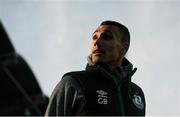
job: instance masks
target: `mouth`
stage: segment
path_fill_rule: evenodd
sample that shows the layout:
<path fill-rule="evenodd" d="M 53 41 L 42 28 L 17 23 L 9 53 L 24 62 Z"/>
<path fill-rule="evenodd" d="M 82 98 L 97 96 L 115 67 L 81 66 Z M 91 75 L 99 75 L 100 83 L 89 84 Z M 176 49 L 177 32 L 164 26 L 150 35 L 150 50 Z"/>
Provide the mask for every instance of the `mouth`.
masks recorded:
<path fill-rule="evenodd" d="M 97 49 L 93 51 L 92 54 L 96 55 L 100 55 L 104 53 L 104 50 Z"/>

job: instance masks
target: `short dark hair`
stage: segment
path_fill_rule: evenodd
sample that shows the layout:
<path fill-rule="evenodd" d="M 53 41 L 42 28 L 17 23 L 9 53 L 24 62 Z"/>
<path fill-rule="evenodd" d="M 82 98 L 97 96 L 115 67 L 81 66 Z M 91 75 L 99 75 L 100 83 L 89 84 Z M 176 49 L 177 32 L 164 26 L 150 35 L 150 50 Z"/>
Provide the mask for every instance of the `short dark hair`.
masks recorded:
<path fill-rule="evenodd" d="M 130 33 L 127 27 L 126 27 L 122 24 L 119 23 L 119 22 L 107 20 L 108 21 L 104 21 L 99 25 L 110 25 L 117 26 L 123 34 L 123 41 L 128 41 L 126 42 L 130 43 Z"/>

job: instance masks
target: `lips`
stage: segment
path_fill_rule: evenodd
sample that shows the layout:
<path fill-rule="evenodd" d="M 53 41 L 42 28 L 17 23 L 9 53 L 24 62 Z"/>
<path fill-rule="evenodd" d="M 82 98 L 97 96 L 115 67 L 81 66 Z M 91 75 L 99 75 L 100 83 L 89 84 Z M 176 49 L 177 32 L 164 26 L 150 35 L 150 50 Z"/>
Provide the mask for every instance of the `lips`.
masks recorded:
<path fill-rule="evenodd" d="M 96 54 L 94 55 L 99 54 L 103 54 L 105 52 L 103 51 L 105 50 L 97 49 L 93 51 L 93 54 Z"/>

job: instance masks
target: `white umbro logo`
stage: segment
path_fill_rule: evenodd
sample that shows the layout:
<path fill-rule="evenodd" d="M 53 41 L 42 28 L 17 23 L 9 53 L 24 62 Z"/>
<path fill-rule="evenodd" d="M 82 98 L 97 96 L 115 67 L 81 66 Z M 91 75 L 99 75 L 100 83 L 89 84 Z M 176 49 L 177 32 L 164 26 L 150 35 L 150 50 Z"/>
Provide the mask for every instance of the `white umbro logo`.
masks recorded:
<path fill-rule="evenodd" d="M 107 95 L 108 93 L 102 90 L 97 90 L 96 92 L 98 95 L 97 94 L 98 98 L 98 103 L 101 104 L 107 104 L 108 102 L 107 97 L 108 99 Z"/>

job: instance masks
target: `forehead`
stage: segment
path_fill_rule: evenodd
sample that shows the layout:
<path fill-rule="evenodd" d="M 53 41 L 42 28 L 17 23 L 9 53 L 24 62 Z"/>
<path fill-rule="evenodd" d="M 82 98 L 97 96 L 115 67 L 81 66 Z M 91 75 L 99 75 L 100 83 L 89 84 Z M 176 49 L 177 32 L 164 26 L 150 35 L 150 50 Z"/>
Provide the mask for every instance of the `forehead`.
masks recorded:
<path fill-rule="evenodd" d="M 113 25 L 100 25 L 95 31 L 94 33 L 99 32 L 107 32 L 115 34 L 113 33 L 115 33 L 119 34 L 120 32 L 118 27 Z"/>

